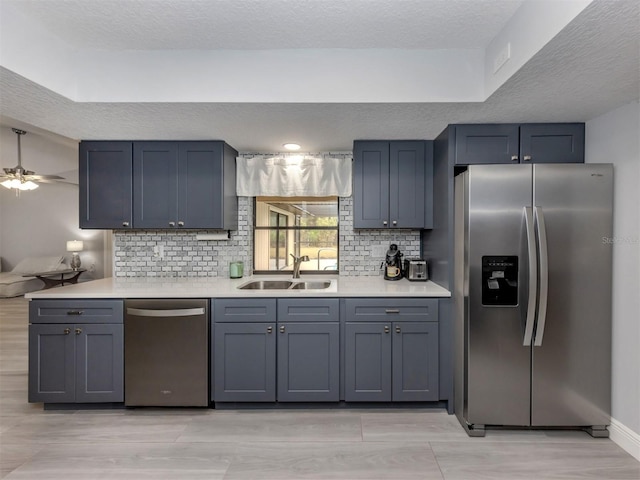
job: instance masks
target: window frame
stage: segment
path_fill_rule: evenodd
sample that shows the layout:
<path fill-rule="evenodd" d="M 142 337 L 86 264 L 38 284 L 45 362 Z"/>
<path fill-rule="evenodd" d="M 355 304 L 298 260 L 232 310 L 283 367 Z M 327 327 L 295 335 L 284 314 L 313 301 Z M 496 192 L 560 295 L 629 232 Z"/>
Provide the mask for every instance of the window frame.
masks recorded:
<path fill-rule="evenodd" d="M 339 197 L 327 197 L 327 199 L 336 200 L 336 220 L 337 222 L 335 226 L 298 226 L 294 225 L 285 227 L 278 226 L 257 226 L 257 208 L 258 198 L 274 198 L 274 202 L 276 197 L 253 197 L 253 274 L 260 275 L 292 275 L 292 270 L 258 270 L 255 268 L 256 262 L 256 233 L 262 231 L 274 231 L 279 233 L 280 231 L 291 232 L 295 237 L 294 244 L 299 245 L 300 232 L 307 230 L 315 230 L 336 231 L 336 254 L 337 268 L 334 270 L 300 270 L 300 275 L 335 275 L 339 274 L 339 242 L 340 240 Z M 284 202 L 293 200 L 298 197 L 278 197 Z M 272 206 L 274 212 L 285 213 L 291 213 Z M 313 262 L 317 259 L 309 259 Z"/>

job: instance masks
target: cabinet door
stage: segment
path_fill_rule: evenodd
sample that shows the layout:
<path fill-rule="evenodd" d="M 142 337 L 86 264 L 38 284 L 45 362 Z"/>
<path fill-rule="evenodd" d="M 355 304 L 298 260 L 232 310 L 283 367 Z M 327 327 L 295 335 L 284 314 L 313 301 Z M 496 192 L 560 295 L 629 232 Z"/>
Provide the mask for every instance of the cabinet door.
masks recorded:
<path fill-rule="evenodd" d="M 395 322 L 393 326 L 392 365 L 393 390 L 392 397 L 393 401 L 438 401 L 438 322 Z"/>
<path fill-rule="evenodd" d="M 275 323 L 215 323 L 213 330 L 213 345 L 212 366 L 214 391 L 212 397 L 215 402 L 273 402 L 276 398 L 276 342 Z"/>
<path fill-rule="evenodd" d="M 28 402 L 66 403 L 75 401 L 75 337 L 72 324 L 57 324 L 53 325 L 42 324 L 29 326 L 29 383 Z"/>
<path fill-rule="evenodd" d="M 79 228 L 94 229 L 120 229 L 133 227 L 132 218 L 132 142 L 117 142 L 83 141 L 79 147 Z"/>
<path fill-rule="evenodd" d="M 519 163 L 519 126 L 515 124 L 468 124 L 455 126 L 455 165 Z"/>
<path fill-rule="evenodd" d="M 278 323 L 278 401 L 288 402 L 299 401 L 328 402 L 339 401 L 339 324 L 335 322 L 320 322 L 316 323 Z"/>
<path fill-rule="evenodd" d="M 78 324 L 73 327 L 76 341 L 76 394 L 75 401 L 79 403 L 100 402 L 124 402 L 124 372 L 123 359 L 124 355 L 123 324 Z"/>
<path fill-rule="evenodd" d="M 179 146 L 178 181 L 178 203 L 177 226 L 187 228 L 223 228 L 224 205 L 223 198 L 223 142 L 181 142 Z"/>
<path fill-rule="evenodd" d="M 371 141 L 355 141 L 354 146 L 353 175 L 353 210 L 354 214 L 353 223 L 354 228 L 384 228 L 388 226 L 389 218 L 389 142 Z"/>
<path fill-rule="evenodd" d="M 392 397 L 391 392 L 391 322 L 367 323 L 354 323 L 346 322 L 345 329 L 345 401 L 391 401 Z"/>
<path fill-rule="evenodd" d="M 390 141 L 389 176 L 389 228 L 410 228 L 419 229 L 424 227 L 425 219 L 425 143 L 421 141 Z"/>
<path fill-rule="evenodd" d="M 525 124 L 520 127 L 520 163 L 584 163 L 585 130 L 584 124 L 566 124 Z"/>
<path fill-rule="evenodd" d="M 178 142 L 158 142 L 135 142 L 133 148 L 134 210 L 134 223 L 136 228 L 154 228 L 165 229 L 177 227 L 177 200 L 178 148 Z"/>

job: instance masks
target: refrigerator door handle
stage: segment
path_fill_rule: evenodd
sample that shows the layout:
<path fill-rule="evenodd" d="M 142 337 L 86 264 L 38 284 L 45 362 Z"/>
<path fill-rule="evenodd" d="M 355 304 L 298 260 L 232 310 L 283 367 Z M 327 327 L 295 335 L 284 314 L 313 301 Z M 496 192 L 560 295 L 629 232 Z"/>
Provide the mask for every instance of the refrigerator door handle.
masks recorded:
<path fill-rule="evenodd" d="M 535 314 L 537 295 L 537 286 L 538 264 L 534 228 L 533 212 L 531 207 L 524 207 L 524 215 L 526 230 L 528 258 L 529 282 L 528 300 L 524 335 L 523 346 L 531 346 L 533 331 L 535 320 Z"/>
<path fill-rule="evenodd" d="M 547 308 L 549 280 L 548 255 L 547 239 L 544 213 L 541 207 L 534 207 L 535 217 L 535 221 L 537 226 L 538 244 L 540 259 L 540 277 L 539 275 L 540 286 L 538 306 L 538 316 L 536 333 L 534 342 L 534 346 L 541 346 L 543 339 L 545 327 Z"/>

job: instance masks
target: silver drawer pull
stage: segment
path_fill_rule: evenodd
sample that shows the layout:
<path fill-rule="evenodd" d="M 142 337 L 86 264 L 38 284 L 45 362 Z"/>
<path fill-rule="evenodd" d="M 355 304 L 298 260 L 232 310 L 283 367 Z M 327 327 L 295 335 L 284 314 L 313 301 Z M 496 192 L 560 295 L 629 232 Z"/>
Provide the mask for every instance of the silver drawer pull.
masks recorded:
<path fill-rule="evenodd" d="M 82 310 L 69 310 L 71 311 L 67 311 L 67 315 L 76 315 L 76 316 L 84 314 Z"/>
<path fill-rule="evenodd" d="M 142 309 L 127 307 L 127 314 L 136 316 L 145 317 L 178 317 L 187 316 L 202 315 L 206 312 L 204 308 L 175 309 L 168 310 Z"/>
<path fill-rule="evenodd" d="M 399 309 L 386 309 L 385 312 L 387 314 L 398 314 L 400 313 Z"/>
<path fill-rule="evenodd" d="M 390 330 L 389 326 L 385 325 L 384 328 L 384 333 L 389 333 L 390 331 Z"/>

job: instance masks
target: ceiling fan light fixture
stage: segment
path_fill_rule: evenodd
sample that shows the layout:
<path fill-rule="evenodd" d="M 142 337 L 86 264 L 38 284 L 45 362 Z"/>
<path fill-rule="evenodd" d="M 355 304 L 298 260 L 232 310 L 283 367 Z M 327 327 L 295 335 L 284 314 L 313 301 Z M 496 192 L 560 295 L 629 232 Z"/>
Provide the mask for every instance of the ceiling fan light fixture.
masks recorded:
<path fill-rule="evenodd" d="M 36 175 L 35 172 L 25 169 L 22 165 L 21 144 L 20 137 L 28 132 L 13 127 L 12 130 L 17 136 L 17 147 L 18 165 L 13 168 L 3 168 L 4 173 L 0 173 L 0 180 L 4 180 L 0 184 L 6 188 L 16 190 L 16 196 L 20 191 L 27 190 L 33 190 L 39 187 L 37 182 L 41 181 L 46 183 L 65 179 L 56 175 Z"/>
<path fill-rule="evenodd" d="M 30 180 L 26 181 L 21 181 L 17 179 L 9 179 L 0 183 L 4 187 L 9 189 L 26 190 L 33 190 L 40 186 Z"/>

